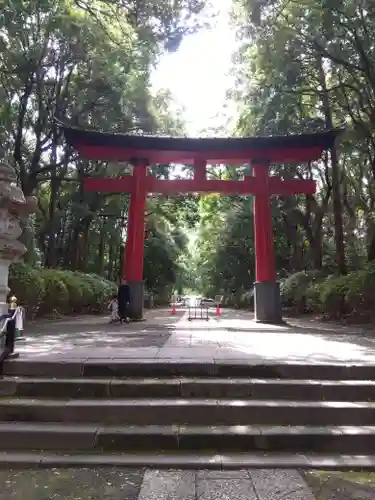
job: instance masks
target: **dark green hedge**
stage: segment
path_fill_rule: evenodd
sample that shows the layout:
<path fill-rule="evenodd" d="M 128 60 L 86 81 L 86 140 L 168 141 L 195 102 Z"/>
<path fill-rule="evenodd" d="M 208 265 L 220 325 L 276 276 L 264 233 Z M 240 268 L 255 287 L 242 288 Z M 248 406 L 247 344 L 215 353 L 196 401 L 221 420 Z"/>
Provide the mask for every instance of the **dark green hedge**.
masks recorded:
<path fill-rule="evenodd" d="M 311 271 L 296 273 L 284 281 L 281 288 L 283 305 L 299 312 L 319 312 L 331 319 L 338 319 L 351 317 L 363 320 L 372 320 L 375 316 L 375 263 L 371 263 L 364 268 L 350 272 L 344 276 L 326 276 L 321 272 Z"/>
<path fill-rule="evenodd" d="M 33 316 L 54 313 L 66 314 L 79 313 L 99 313 L 105 310 L 111 297 L 117 290 L 115 283 L 106 280 L 96 275 L 77 272 L 51 269 L 37 269 L 23 263 L 15 263 L 10 266 L 9 275 L 9 283 L 10 293 L 18 298 L 18 303 L 26 308 L 28 314 Z"/>

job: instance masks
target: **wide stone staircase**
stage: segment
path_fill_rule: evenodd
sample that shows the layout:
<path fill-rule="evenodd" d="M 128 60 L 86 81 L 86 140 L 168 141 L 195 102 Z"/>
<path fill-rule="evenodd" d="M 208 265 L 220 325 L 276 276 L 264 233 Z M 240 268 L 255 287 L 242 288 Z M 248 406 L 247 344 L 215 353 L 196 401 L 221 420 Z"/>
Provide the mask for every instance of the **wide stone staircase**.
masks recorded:
<path fill-rule="evenodd" d="M 363 366 L 315 365 L 250 365 L 226 362 L 212 363 L 140 360 L 116 362 L 112 360 L 62 363 L 16 360 L 5 362 L 0 382 L 0 467 L 59 467 L 113 465 L 130 467 L 212 469 L 271 468 L 375 469 L 375 368 Z"/>

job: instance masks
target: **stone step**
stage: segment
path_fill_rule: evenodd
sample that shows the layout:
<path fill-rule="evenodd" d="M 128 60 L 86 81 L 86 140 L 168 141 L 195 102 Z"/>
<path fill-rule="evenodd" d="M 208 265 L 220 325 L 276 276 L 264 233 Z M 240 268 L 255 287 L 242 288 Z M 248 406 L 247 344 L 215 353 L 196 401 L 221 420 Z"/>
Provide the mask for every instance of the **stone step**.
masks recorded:
<path fill-rule="evenodd" d="M 277 399 L 294 400 L 367 401 L 375 401 L 375 381 L 355 380 L 308 380 L 233 378 L 196 378 L 190 377 L 110 379 L 88 378 L 61 378 L 55 379 L 28 377 L 11 377 L 7 376 L 0 379 L 0 396 L 32 397 L 41 398 L 157 398 L 230 398 Z"/>
<path fill-rule="evenodd" d="M 375 420 L 375 403 L 369 402 L 302 401 L 235 399 L 200 399 L 196 398 L 186 399 L 178 398 L 156 399 L 114 399 L 110 400 L 86 399 L 76 399 L 68 400 L 60 399 L 0 398 L 0 421 L 79 422 L 97 422 L 103 424 L 170 425 L 174 424 L 205 425 L 248 425 L 253 424 L 278 425 L 371 425 Z"/>
<path fill-rule="evenodd" d="M 286 363 L 264 364 L 255 364 L 247 360 L 209 360 L 199 359 L 192 361 L 172 358 L 112 360 L 66 361 L 42 361 L 20 358 L 20 359 L 5 361 L 3 368 L 3 374 L 7 375 L 62 378 L 87 377 L 109 378 L 118 377 L 150 377 L 154 378 L 180 376 L 213 377 L 239 377 L 277 379 L 283 378 L 296 379 L 339 380 L 375 380 L 375 372 L 374 367 L 366 365 L 358 365 L 348 366 L 341 364 L 290 364 Z"/>
<path fill-rule="evenodd" d="M 209 452 L 203 453 L 174 453 L 168 452 L 160 453 L 137 453 L 107 454 L 101 453 L 93 454 L 87 453 L 61 454 L 44 452 L 0 452 L 0 469 L 21 469 L 40 468 L 44 470 L 54 468 L 86 468 L 105 467 L 146 468 L 162 470 L 168 469 L 213 470 L 233 470 L 253 468 L 260 469 L 308 469 L 366 471 L 375 471 L 375 455 L 317 454 L 310 454 L 306 455 L 282 453 L 225 453 L 221 454 Z"/>
<path fill-rule="evenodd" d="M 78 449 L 87 452 L 158 452 L 165 451 L 198 452 L 211 450 L 218 453 L 254 451 L 300 453 L 328 453 L 364 454 L 373 452 L 375 445 L 375 426 L 361 427 L 323 427 L 301 426 L 297 427 L 243 426 L 104 426 L 85 424 L 70 425 L 53 423 L 0 423 L 0 451 L 30 451 L 34 450 L 63 452 L 67 451 L 74 452 Z"/>

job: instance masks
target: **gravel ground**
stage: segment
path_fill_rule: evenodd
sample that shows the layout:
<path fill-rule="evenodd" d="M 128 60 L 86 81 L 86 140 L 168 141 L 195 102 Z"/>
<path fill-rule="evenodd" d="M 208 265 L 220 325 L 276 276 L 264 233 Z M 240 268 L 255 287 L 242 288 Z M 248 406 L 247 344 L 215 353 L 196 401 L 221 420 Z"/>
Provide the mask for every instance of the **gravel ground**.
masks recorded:
<path fill-rule="evenodd" d="M 63 469 L 18 471 L 14 470 L 0 471 L 0 500 L 137 500 L 144 474 L 144 470 L 130 470 L 118 468 L 98 469 Z"/>

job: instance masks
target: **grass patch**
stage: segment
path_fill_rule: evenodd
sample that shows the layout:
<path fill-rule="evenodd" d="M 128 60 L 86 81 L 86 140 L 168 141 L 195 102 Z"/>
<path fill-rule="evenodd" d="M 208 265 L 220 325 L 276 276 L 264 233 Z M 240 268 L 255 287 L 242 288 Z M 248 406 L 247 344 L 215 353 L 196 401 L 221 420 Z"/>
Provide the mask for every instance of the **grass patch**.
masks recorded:
<path fill-rule="evenodd" d="M 303 476 L 313 492 L 315 496 L 316 500 L 357 500 L 360 498 L 375 498 L 375 473 L 371 472 L 337 471 L 328 471 L 312 470 L 310 471 L 301 471 Z"/>
<path fill-rule="evenodd" d="M 346 471 L 340 472 L 324 471 L 310 471 L 306 474 L 311 474 L 318 478 L 321 478 L 322 480 L 335 479 L 335 480 L 340 479 L 351 482 L 364 485 L 375 486 L 375 472 L 362 472 Z"/>

